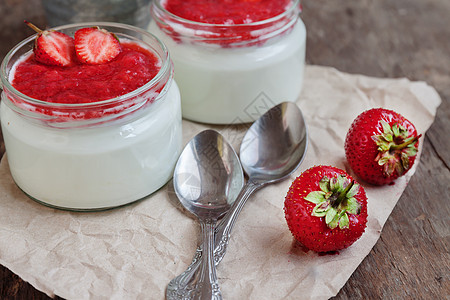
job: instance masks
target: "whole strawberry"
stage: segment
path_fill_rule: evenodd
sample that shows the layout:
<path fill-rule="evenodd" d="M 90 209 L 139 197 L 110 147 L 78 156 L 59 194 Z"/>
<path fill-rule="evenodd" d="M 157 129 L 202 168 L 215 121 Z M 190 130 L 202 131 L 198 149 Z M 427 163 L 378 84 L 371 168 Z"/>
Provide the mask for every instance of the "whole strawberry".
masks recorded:
<path fill-rule="evenodd" d="M 27 21 L 24 21 L 27 25 L 38 33 L 33 49 L 35 60 L 46 65 L 61 66 L 69 66 L 74 64 L 75 56 L 75 47 L 73 38 L 61 32 L 50 30 L 42 30 L 31 23 Z"/>
<path fill-rule="evenodd" d="M 365 229 L 367 221 L 367 199 L 364 189 L 348 174 L 343 170 L 330 166 L 314 166 L 304 172 L 294 180 L 286 196 L 284 206 L 285 217 L 289 228 L 295 239 L 309 249 L 318 252 L 326 252 L 340 250 L 348 247 L 361 237 Z"/>
<path fill-rule="evenodd" d="M 345 152 L 346 158 L 351 168 L 360 178 L 369 183 L 377 185 L 381 185 L 390 183 L 399 177 L 404 175 L 412 166 L 416 158 L 420 135 L 418 135 L 416 129 L 412 123 L 399 114 L 391 110 L 380 108 L 374 108 L 366 111 L 360 114 L 353 122 L 347 134 L 345 144 Z"/>

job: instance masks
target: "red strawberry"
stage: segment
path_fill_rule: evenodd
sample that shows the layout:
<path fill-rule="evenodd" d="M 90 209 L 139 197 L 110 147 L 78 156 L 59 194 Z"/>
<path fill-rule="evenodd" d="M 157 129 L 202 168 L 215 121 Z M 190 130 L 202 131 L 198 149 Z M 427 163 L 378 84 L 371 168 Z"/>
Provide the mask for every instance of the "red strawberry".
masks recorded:
<path fill-rule="evenodd" d="M 286 196 L 284 205 L 285 217 L 289 228 L 295 239 L 309 249 L 318 252 L 329 252 L 347 248 L 360 238 L 365 230 L 367 219 L 367 198 L 363 187 L 356 183 L 351 176 L 341 169 L 329 166 L 314 166 L 304 172 L 294 180 Z"/>
<path fill-rule="evenodd" d="M 36 61 L 47 65 L 64 66 L 68 66 L 74 64 L 74 59 L 75 51 L 73 38 L 63 33 L 51 30 L 45 30 L 43 31 L 27 21 L 25 22 L 28 26 L 37 32 L 38 32 L 33 49 Z"/>
<path fill-rule="evenodd" d="M 377 185 L 381 185 L 389 183 L 399 177 L 404 175 L 412 166 L 416 158 L 420 135 L 417 135 L 417 132 L 413 124 L 402 116 L 394 111 L 381 108 L 375 108 L 361 113 L 353 122 L 347 134 L 345 144 L 345 154 L 351 168 L 360 178 L 370 183 Z"/>
<path fill-rule="evenodd" d="M 112 33 L 98 27 L 91 27 L 87 28 L 83 28 L 76 31 L 74 36 L 75 42 L 76 55 L 81 62 L 89 64 L 98 64 L 107 63 L 117 57 L 122 50 L 122 47 L 117 37 Z"/>

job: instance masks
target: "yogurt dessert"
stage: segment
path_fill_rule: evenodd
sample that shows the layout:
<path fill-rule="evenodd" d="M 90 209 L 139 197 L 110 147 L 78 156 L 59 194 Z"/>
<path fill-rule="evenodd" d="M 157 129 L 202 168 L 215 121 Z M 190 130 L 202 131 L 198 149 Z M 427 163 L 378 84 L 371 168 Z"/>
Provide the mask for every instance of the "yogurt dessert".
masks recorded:
<path fill-rule="evenodd" d="M 149 30 L 161 39 L 169 48 L 175 67 L 175 78 L 181 90 L 183 117 L 196 121 L 217 124 L 241 123 L 254 121 L 271 107 L 284 101 L 296 101 L 300 94 L 302 86 L 305 60 L 306 32 L 305 26 L 299 17 L 300 9 L 299 0 L 255 0 L 251 1 L 241 0 L 217 1 L 195 0 L 155 0 L 152 6 L 152 21 L 149 26 Z"/>
<path fill-rule="evenodd" d="M 128 25 L 109 23 L 91 23 L 62 26 L 54 29 L 72 36 L 80 29 L 95 26 L 114 33 L 121 45 L 120 53 L 110 61 L 97 64 L 87 61 L 75 60 L 64 66 L 46 65 L 37 60 L 36 52 L 30 51 L 34 42 L 34 37 L 27 38 L 9 52 L 1 66 L 1 78 L 3 90 L 0 108 L 0 115 L 8 162 L 14 181 L 30 197 L 49 206 L 72 210 L 99 210 L 123 205 L 140 199 L 156 191 L 171 178 L 174 166 L 182 147 L 180 94 L 173 77 L 173 69 L 168 50 L 157 38 L 145 31 Z"/>

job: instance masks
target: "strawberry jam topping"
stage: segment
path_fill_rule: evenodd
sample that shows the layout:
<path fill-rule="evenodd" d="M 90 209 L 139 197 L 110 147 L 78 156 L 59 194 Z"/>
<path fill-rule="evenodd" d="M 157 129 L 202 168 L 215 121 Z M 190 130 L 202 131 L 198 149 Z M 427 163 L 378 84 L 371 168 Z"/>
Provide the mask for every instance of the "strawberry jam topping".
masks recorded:
<path fill-rule="evenodd" d="M 202 23 L 231 25 L 234 24 L 246 24 L 264 20 L 274 17 L 284 12 L 291 4 L 291 0 L 221 0 L 217 1 L 197 0 L 167 0 L 163 5 L 165 9 L 175 15 L 185 19 Z"/>
<path fill-rule="evenodd" d="M 175 41 L 181 43 L 186 36 L 192 43 L 199 43 L 219 45 L 226 48 L 259 45 L 264 44 L 269 38 L 281 36 L 290 31 L 298 18 L 301 8 L 298 0 L 219 0 L 215 1 L 207 0 L 157 0 L 160 5 L 153 9 L 154 17 L 159 27 Z"/>
<path fill-rule="evenodd" d="M 12 84 L 17 90 L 30 97 L 52 103 L 67 103 L 74 104 L 96 102 L 117 97 L 128 93 L 144 85 L 154 78 L 160 69 L 160 61 L 154 54 L 136 44 L 130 43 L 122 43 L 123 50 L 112 62 L 96 65 L 91 65 L 79 63 L 68 67 L 49 66 L 37 62 L 32 55 L 16 67 Z"/>

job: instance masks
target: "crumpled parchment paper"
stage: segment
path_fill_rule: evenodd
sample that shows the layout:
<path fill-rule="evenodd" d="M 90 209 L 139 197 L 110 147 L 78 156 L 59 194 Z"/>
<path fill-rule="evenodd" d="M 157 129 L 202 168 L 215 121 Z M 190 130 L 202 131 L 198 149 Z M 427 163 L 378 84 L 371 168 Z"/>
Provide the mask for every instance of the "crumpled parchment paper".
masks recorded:
<path fill-rule="evenodd" d="M 288 180 L 263 188 L 251 197 L 244 208 L 234 229 L 227 253 L 217 271 L 224 299 L 325 299 L 336 295 L 379 238 L 382 228 L 420 161 L 416 160 L 415 167 L 393 185 L 377 187 L 364 184 L 369 200 L 369 215 L 368 226 L 361 239 L 338 255 L 320 256 L 313 252 L 304 252 L 294 241 L 285 222 L 283 208 L 284 198 L 291 183 L 302 171 L 316 164 L 326 164 L 349 170 L 344 154 L 344 139 L 351 122 L 360 112 L 373 107 L 385 107 L 399 112 L 414 123 L 419 133 L 424 134 L 431 124 L 441 100 L 435 90 L 423 82 L 412 82 L 406 79 L 381 79 L 343 73 L 329 67 L 307 66 L 303 91 L 297 103 L 302 110 L 308 126 L 310 140 L 306 157 L 300 167 Z M 167 283 L 188 266 L 196 249 L 199 227 L 195 219 L 181 210 L 170 184 L 143 200 L 124 207 L 104 212 L 80 213 L 55 210 L 32 201 L 16 187 L 9 172 L 6 154 L 0 163 L 0 263 L 43 292 L 69 299 L 163 299 Z M 212 127 L 222 133 L 237 150 L 248 125 L 230 126 L 209 126 L 183 120 L 183 134 L 185 143 L 202 130 Z M 260 94 L 261 105 L 270 105 L 270 97 Z"/>

